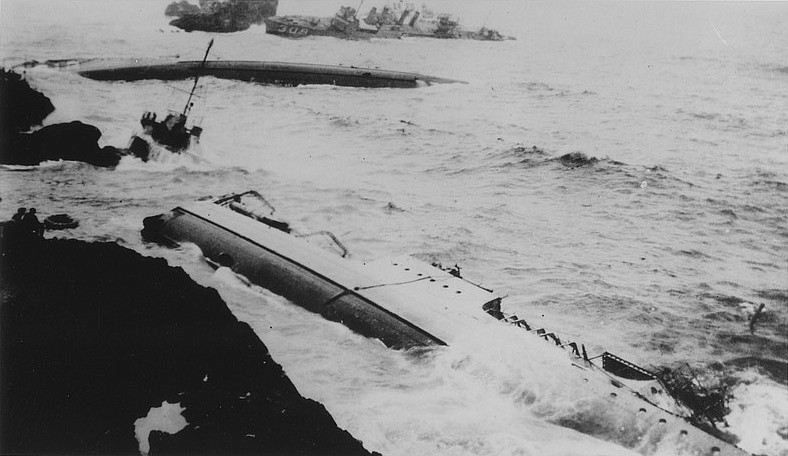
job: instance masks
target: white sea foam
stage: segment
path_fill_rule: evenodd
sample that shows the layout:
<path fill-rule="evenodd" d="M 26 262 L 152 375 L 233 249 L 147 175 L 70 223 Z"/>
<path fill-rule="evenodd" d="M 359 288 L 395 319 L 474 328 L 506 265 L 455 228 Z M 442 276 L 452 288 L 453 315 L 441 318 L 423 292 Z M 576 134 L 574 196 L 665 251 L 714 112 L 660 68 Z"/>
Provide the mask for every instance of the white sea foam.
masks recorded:
<path fill-rule="evenodd" d="M 283 216 L 302 226 L 335 231 L 358 260 L 409 253 L 463 267 L 465 274 L 506 296 L 506 310 L 585 343 L 593 354 L 605 349 L 642 364 L 709 363 L 753 355 L 785 359 L 784 304 L 787 173 L 784 51 L 788 7 L 775 2 L 439 2 L 432 8 L 452 10 L 469 26 L 489 16 L 487 24 L 519 39 L 503 43 L 413 39 L 350 42 L 329 38 L 288 40 L 265 34 L 263 26 L 217 37 L 212 53 L 214 58 L 326 63 L 411 71 L 470 82 L 405 90 L 266 86 L 202 77 L 206 95 L 194 118 L 204 116 L 200 155 L 208 164 L 179 155 L 146 163 L 126 157 L 114 171 L 66 162 L 48 163 L 34 169 L 0 168 L 0 211 L 8 217 L 20 206 L 37 207 L 42 216 L 65 211 L 81 222 L 73 233 L 86 240 L 117 240 L 144 253 L 164 257 L 221 291 L 239 317 L 250 322 L 301 391 L 323 402 L 342 425 L 374 448 L 423 454 L 541 453 L 588 438 L 549 423 L 581 393 L 571 385 L 526 370 L 521 359 L 542 370 L 549 359 L 532 360 L 516 346 L 492 354 L 485 338 L 469 335 L 469 344 L 421 360 L 390 350 L 269 294 L 247 296 L 243 288 L 224 284 L 193 250 L 165 250 L 141 242 L 142 219 L 205 196 L 253 189 L 263 192 Z M 69 2 L 2 0 L 1 56 L 16 61 L 90 57 L 201 57 L 208 40 L 206 34 L 177 32 L 162 13 L 169 0 L 145 1 L 73 0 Z M 45 123 L 80 120 L 100 127 L 102 145 L 125 147 L 144 110 L 163 111 L 188 83 L 93 81 L 62 69 L 28 69 L 27 79 L 51 98 L 58 110 Z M 769 407 L 782 403 L 787 387 L 750 381 L 737 392 L 730 426 L 753 448 L 776 456 L 788 452 L 788 441 L 779 436 L 785 419 Z M 280 1 L 280 13 L 334 13 L 340 1 L 300 2 Z M 767 304 L 753 336 L 737 302 Z M 555 158 L 575 151 L 600 160 L 570 167 Z M 604 454 L 608 444 L 588 439 L 577 447 Z M 744 425 L 745 419 L 766 421 L 754 428 Z M 510 343 L 499 334 L 496 347 Z"/>
<path fill-rule="evenodd" d="M 210 279 L 240 318 L 251 325 L 302 393 L 323 403 L 342 427 L 364 442 L 367 448 L 387 454 L 566 454 L 630 455 L 630 450 L 545 422 L 533 413 L 534 401 L 557 410 L 572 405 L 583 392 L 575 387 L 567 388 L 576 378 L 567 366 L 565 354 L 559 351 L 532 352 L 515 346 L 508 350 L 500 350 L 506 340 L 492 333 L 470 335 L 467 345 L 421 354 L 393 351 L 374 341 L 356 335 L 340 324 L 326 321 L 267 291 L 246 283 L 226 268 L 219 268 Z M 505 335 L 507 327 L 501 324 Z"/>
<path fill-rule="evenodd" d="M 137 419 L 134 423 L 135 435 L 139 443 L 139 449 L 141 454 L 145 456 L 150 452 L 150 444 L 148 438 L 151 431 L 161 431 L 171 434 L 175 434 L 186 427 L 188 423 L 182 415 L 182 413 L 185 409 L 178 403 L 173 404 L 163 400 L 161 407 L 152 407 L 145 417 Z"/>
<path fill-rule="evenodd" d="M 787 455 L 786 442 L 788 438 L 788 393 L 785 386 L 765 378 L 753 371 L 744 371 L 739 376 L 741 382 L 731 390 L 734 398 L 730 404 L 731 412 L 727 417 L 731 432 L 741 438 L 738 446 L 754 454 Z"/>

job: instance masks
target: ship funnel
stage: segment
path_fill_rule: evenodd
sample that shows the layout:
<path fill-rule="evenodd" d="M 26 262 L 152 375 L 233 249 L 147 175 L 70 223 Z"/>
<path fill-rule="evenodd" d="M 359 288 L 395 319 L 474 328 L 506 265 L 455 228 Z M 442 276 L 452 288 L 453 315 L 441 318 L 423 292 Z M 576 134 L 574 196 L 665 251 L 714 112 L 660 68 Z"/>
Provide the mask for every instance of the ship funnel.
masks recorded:
<path fill-rule="evenodd" d="M 415 24 L 420 15 L 420 11 L 416 11 L 410 21 L 408 25 L 412 28 Z"/>
<path fill-rule="evenodd" d="M 410 12 L 410 11 L 407 10 L 403 12 L 399 20 L 397 21 L 397 25 L 403 25 L 406 19 Z"/>

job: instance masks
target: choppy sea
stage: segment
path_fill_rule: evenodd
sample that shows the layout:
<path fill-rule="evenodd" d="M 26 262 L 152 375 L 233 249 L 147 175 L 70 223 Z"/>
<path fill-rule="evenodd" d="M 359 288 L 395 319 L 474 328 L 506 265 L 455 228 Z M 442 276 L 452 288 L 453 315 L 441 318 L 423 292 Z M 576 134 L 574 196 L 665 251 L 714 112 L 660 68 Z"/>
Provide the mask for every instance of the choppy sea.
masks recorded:
<path fill-rule="evenodd" d="M 265 34 L 264 25 L 233 34 L 184 33 L 169 26 L 163 12 L 168 0 L 3 0 L 0 6 L 0 47 L 5 68 L 30 60 L 135 57 L 201 58 L 211 36 L 216 39 L 210 58 L 325 63 L 416 72 L 467 81 L 412 89 L 371 89 L 325 86 L 279 87 L 205 78 L 195 113 L 202 118 L 203 138 L 196 152 L 144 162 L 127 157 L 113 170 L 71 162 L 50 162 L 34 167 L 0 167 L 0 213 L 10 217 L 18 206 L 36 207 L 42 215 L 66 212 L 81 221 L 78 229 L 54 235 L 115 242 L 147 255 L 164 257 L 201 283 L 218 289 L 239 319 L 249 322 L 302 393 L 323 403 L 341 427 L 383 455 L 589 455 L 630 454 L 613 438 L 595 439 L 554 424 L 563 413 L 576 408 L 583 393 L 546 370 L 528 369 L 535 355 L 495 334 L 469 335 L 467 344 L 422 355 L 393 351 L 208 265 L 195 247 L 170 250 L 141 242 L 142 219 L 203 197 L 253 189 L 265 194 L 280 216 L 302 231 L 331 229 L 359 260 L 408 254 L 461 268 L 465 277 L 507 296 L 502 308 L 587 345 L 591 355 L 609 351 L 646 366 L 690 366 L 700 374 L 732 384 L 728 431 L 740 437 L 739 446 L 754 453 L 788 456 L 788 390 L 783 370 L 788 356 L 788 3 L 767 2 L 445 1 L 430 3 L 435 10 L 455 13 L 468 27 L 486 25 L 518 40 L 487 42 L 418 39 L 350 41 L 318 36 L 296 41 Z M 26 68 L 26 79 L 57 106 L 45 124 L 80 120 L 102 130 L 101 145 L 126 146 L 144 110 L 180 109 L 190 82 L 98 82 L 59 68 Z M 331 15 L 342 2 L 281 0 L 279 14 Z M 759 305 L 766 305 L 752 332 L 747 321 Z"/>

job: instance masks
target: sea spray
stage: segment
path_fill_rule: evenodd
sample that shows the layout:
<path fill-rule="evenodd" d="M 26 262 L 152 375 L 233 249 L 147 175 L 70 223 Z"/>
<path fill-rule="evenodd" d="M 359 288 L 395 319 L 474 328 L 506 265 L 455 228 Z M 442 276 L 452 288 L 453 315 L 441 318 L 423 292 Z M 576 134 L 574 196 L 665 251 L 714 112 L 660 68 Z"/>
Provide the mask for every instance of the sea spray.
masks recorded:
<path fill-rule="evenodd" d="M 146 416 L 134 421 L 135 435 L 139 443 L 139 451 L 143 456 L 147 456 L 150 450 L 149 435 L 152 431 L 159 431 L 174 434 L 185 428 L 188 423 L 181 413 L 185 410 L 180 403 L 170 403 L 164 400 L 160 407 L 152 407 Z"/>
<path fill-rule="evenodd" d="M 251 189 L 262 191 L 280 210 L 306 226 L 335 231 L 358 259 L 412 253 L 453 264 L 508 297 L 507 309 L 595 346 L 639 362 L 708 364 L 753 355 L 785 359 L 785 299 L 758 297 L 763 290 L 784 289 L 787 168 L 784 51 L 788 9 L 780 3 L 695 2 L 666 4 L 658 2 L 568 3 L 504 1 L 496 3 L 488 25 L 518 36 L 518 41 L 502 43 L 410 39 L 351 42 L 328 38 L 288 40 L 266 34 L 263 26 L 217 38 L 216 58 L 340 64 L 419 72 L 468 80 L 470 84 L 401 90 L 336 90 L 324 87 L 275 87 L 202 78 L 206 89 L 202 147 L 218 168 L 205 170 L 151 163 L 105 170 L 62 162 L 22 171 L 0 169 L 0 209 L 8 218 L 19 206 L 37 207 L 42 214 L 65 212 L 81 221 L 71 234 L 87 240 L 114 239 L 150 256 L 164 256 L 198 276 L 213 273 L 200 257 L 150 246 L 139 239 L 143 218 L 204 197 Z M 176 32 L 162 12 L 171 0 L 115 2 L 107 9 L 104 0 L 34 1 L 4 0 L 0 31 L 3 56 L 13 62 L 67 58 L 174 57 L 192 61 L 203 56 L 205 35 Z M 422 434 L 391 426 L 379 432 L 376 415 L 352 413 L 352 397 L 391 377 L 369 374 L 374 363 L 345 364 L 346 344 L 386 359 L 390 351 L 295 307 L 293 318 L 257 328 L 263 340 L 294 324 L 279 345 L 301 347 L 290 359 L 293 371 L 304 363 L 305 381 L 329 359 L 360 378 L 331 382 L 338 369 L 327 366 L 323 395 L 345 422 L 371 427 L 386 446 L 386 435 L 400 435 L 403 447 Z M 88 80 L 64 69 L 27 70 L 27 78 L 60 108 L 47 122 L 81 120 L 102 130 L 102 145 L 125 146 L 145 109 L 159 111 L 182 84 L 154 81 L 108 83 Z M 752 338 L 746 321 L 713 316 L 738 309 L 705 297 L 706 293 L 736 296 L 748 302 L 766 301 L 769 319 L 761 318 Z M 488 5 L 444 1 L 433 8 L 454 8 L 468 25 L 487 16 Z M 578 151 L 601 160 L 595 166 L 572 169 L 543 160 Z M 290 14 L 335 13 L 332 2 L 290 2 Z M 238 297 L 236 311 L 266 317 L 269 301 Z M 500 153 L 517 144 L 545 149 L 549 157 L 517 157 Z M 430 435 L 455 433 L 435 414 Z M 566 429 L 557 427 L 544 438 L 560 446 Z M 772 439 L 773 456 L 786 452 L 788 439 Z M 486 441 L 509 442 L 509 437 L 494 433 Z M 709 17 L 729 45 L 725 46 L 709 23 Z M 384 210 L 391 201 L 405 212 Z M 692 257 L 679 252 L 696 250 L 704 255 Z M 539 398 L 525 393 L 522 404 Z M 786 393 L 780 384 L 770 396 Z M 519 164 L 529 158 L 537 167 Z"/>
<path fill-rule="evenodd" d="M 783 456 L 788 454 L 784 449 L 785 442 L 788 438 L 788 394 L 784 386 L 764 377 L 754 370 L 744 370 L 733 376 L 739 383 L 733 387 L 731 393 L 733 397 L 730 403 L 731 413 L 727 416 L 727 421 L 730 426 L 728 430 L 741 438 L 740 447 L 755 454 L 766 454 Z"/>
<path fill-rule="evenodd" d="M 375 450 L 395 454 L 430 451 L 439 454 L 451 454 L 461 449 L 464 454 L 496 454 L 504 441 L 507 451 L 524 454 L 538 454 L 555 443 L 546 443 L 559 438 L 569 455 L 583 447 L 585 454 L 632 454 L 623 447 L 606 443 L 554 424 L 574 420 L 574 427 L 587 432 L 593 427 L 597 437 L 632 446 L 638 436 L 622 436 L 617 428 L 621 418 L 614 409 L 601 414 L 599 408 L 609 405 L 588 397 L 581 371 L 569 363 L 568 353 L 551 346 L 540 338 L 496 321 L 490 316 L 490 325 L 455 346 L 428 350 L 394 351 L 371 339 L 363 338 L 337 323 L 329 322 L 239 278 L 221 267 L 214 276 L 221 293 L 240 318 L 250 323 L 281 362 L 302 393 L 323 402 L 342 425 L 345 419 L 349 430 Z M 308 361 L 301 356 L 317 345 L 322 353 Z M 253 307 L 235 308 L 232 304 L 246 302 L 250 299 L 258 301 Z"/>

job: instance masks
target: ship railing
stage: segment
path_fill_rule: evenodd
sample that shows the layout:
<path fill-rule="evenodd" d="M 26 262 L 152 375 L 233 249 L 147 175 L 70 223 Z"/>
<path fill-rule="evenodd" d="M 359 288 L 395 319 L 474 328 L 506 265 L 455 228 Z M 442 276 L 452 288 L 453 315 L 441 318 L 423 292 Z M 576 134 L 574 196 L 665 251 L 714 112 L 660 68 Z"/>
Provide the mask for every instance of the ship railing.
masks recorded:
<path fill-rule="evenodd" d="M 327 237 L 338 250 L 342 258 L 346 258 L 350 252 L 345 246 L 338 238 L 338 237 L 329 231 L 324 230 L 310 233 L 298 233 L 291 229 L 288 223 L 269 218 L 276 210 L 274 206 L 261 194 L 254 190 L 249 190 L 241 193 L 228 195 L 215 199 L 213 203 L 230 209 L 236 212 L 278 229 L 299 238 L 308 238 L 321 235 Z M 268 210 L 266 214 L 261 213 L 261 206 L 265 206 Z"/>
<path fill-rule="evenodd" d="M 533 327 L 525 320 L 513 314 L 508 314 L 500 310 L 501 299 L 497 299 L 484 305 L 483 310 L 500 321 L 514 325 L 534 334 L 548 342 L 552 340 L 558 347 L 570 351 L 573 356 L 584 361 L 587 367 L 594 368 L 609 377 L 615 386 L 625 388 L 635 395 L 658 408 L 671 414 L 679 416 L 701 426 L 703 417 L 716 430 L 715 421 L 726 423 L 721 410 L 725 410 L 725 402 L 730 398 L 728 393 L 723 387 L 711 390 L 705 388 L 694 378 L 689 378 L 681 373 L 667 369 L 667 372 L 655 373 L 611 353 L 606 351 L 600 355 L 589 357 L 585 345 L 570 341 L 562 341 L 557 334 L 546 329 Z M 657 382 L 676 403 L 677 409 L 673 411 L 665 409 L 618 379 Z M 601 367 L 593 361 L 602 358 Z"/>
<path fill-rule="evenodd" d="M 294 234 L 295 236 L 300 238 L 304 238 L 322 235 L 328 237 L 339 250 L 342 258 L 347 257 L 349 251 L 339 239 L 332 233 L 329 231 L 323 230 L 315 232 L 302 234 Z"/>

